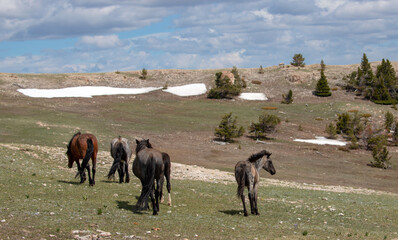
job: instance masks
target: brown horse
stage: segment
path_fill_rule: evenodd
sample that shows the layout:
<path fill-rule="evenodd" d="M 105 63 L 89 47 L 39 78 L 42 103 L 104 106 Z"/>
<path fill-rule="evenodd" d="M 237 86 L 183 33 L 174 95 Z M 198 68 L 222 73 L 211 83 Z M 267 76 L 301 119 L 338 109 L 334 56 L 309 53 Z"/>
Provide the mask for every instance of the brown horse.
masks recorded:
<path fill-rule="evenodd" d="M 137 203 L 138 208 L 143 209 L 148 209 L 148 199 L 150 196 L 151 200 L 153 209 L 153 215 L 157 215 L 159 210 L 160 184 L 162 179 L 164 179 L 164 168 L 163 157 L 161 152 L 157 150 L 152 148 L 150 144 L 149 140 L 142 140 L 140 141 L 136 140 L 136 156 L 133 163 L 133 174 L 140 179 L 142 186 L 142 191 Z M 156 187 L 154 190 L 155 179 L 156 181 Z M 156 193 L 154 198 L 153 193 Z"/>
<path fill-rule="evenodd" d="M 246 186 L 249 192 L 248 195 L 250 201 L 251 213 L 254 214 L 259 215 L 257 206 L 259 175 L 258 171 L 262 168 L 268 172 L 273 176 L 276 172 L 270 157 L 271 153 L 265 150 L 264 150 L 252 155 L 245 161 L 240 161 L 236 164 L 235 169 L 235 177 L 238 184 L 237 192 L 237 196 L 241 198 L 243 204 L 244 212 L 244 216 L 248 216 L 245 204 L 244 187 Z M 267 156 L 267 160 L 263 160 L 263 156 Z"/>
<path fill-rule="evenodd" d="M 87 168 L 89 179 L 89 185 L 94 187 L 95 183 L 96 161 L 98 149 L 98 142 L 96 137 L 92 134 L 87 134 L 89 133 L 82 134 L 79 132 L 74 134 L 67 146 L 67 151 L 66 153 L 68 157 L 68 167 L 71 168 L 73 167 L 73 163 L 76 162 L 78 170 L 76 177 L 80 175 L 81 180 L 80 183 L 84 183 L 86 179 L 85 170 Z M 91 157 L 92 161 L 92 178 L 91 178 L 89 161 Z M 79 160 L 79 159 L 83 159 L 81 166 Z"/>

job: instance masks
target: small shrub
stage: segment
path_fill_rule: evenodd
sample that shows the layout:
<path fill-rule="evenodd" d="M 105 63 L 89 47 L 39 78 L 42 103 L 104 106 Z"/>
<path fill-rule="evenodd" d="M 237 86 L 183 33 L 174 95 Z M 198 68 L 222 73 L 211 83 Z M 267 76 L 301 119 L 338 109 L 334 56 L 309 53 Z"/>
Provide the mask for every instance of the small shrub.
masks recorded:
<path fill-rule="evenodd" d="M 285 104 L 289 104 L 293 102 L 293 95 L 292 90 L 289 90 L 288 94 L 287 95 L 283 94 L 282 95 L 282 99 L 281 103 Z"/>
<path fill-rule="evenodd" d="M 355 113 L 359 111 L 356 109 L 351 109 L 349 110 L 348 111 L 348 112 L 353 113 Z"/>
<path fill-rule="evenodd" d="M 141 72 L 140 79 L 145 79 L 143 80 L 147 79 L 147 76 L 148 72 L 144 67 Z"/>
<path fill-rule="evenodd" d="M 336 124 L 336 130 L 338 134 L 343 133 L 347 134 L 350 128 L 349 124 L 350 124 L 351 119 L 349 114 L 347 113 L 343 113 L 338 115 L 338 120 Z"/>
<path fill-rule="evenodd" d="M 253 80 L 252 83 L 252 84 L 261 85 L 262 83 L 262 82 L 257 80 Z"/>
<path fill-rule="evenodd" d="M 263 110 L 277 110 L 277 107 L 262 107 Z"/>
<path fill-rule="evenodd" d="M 366 118 L 370 118 L 372 115 L 368 113 L 364 113 L 360 115 L 361 117 Z"/>
<path fill-rule="evenodd" d="M 238 127 L 237 124 L 237 117 L 233 118 L 231 113 L 224 115 L 219 125 L 215 130 L 215 136 L 220 138 L 224 140 L 222 141 L 228 142 L 232 142 L 232 139 L 235 138 L 242 136 L 244 132 L 244 128 L 242 126 Z"/>
<path fill-rule="evenodd" d="M 308 231 L 306 230 L 305 229 L 302 233 L 303 236 L 307 236 L 308 235 Z"/>
<path fill-rule="evenodd" d="M 335 125 L 333 123 L 329 123 L 331 124 L 326 125 L 325 131 L 328 135 L 328 138 L 334 139 L 335 138 L 337 133 Z"/>
<path fill-rule="evenodd" d="M 166 81 L 162 89 L 164 90 L 168 89 L 168 82 Z"/>
<path fill-rule="evenodd" d="M 370 164 L 374 167 L 386 169 L 390 167 L 390 163 L 389 162 L 391 158 L 391 156 L 389 156 L 389 152 L 385 146 L 377 146 L 372 150 L 372 154 L 373 160 Z"/>
<path fill-rule="evenodd" d="M 345 152 L 350 152 L 350 151 L 347 147 L 343 146 L 339 146 L 338 149 L 339 150 Z"/>
<path fill-rule="evenodd" d="M 103 209 L 99 208 L 97 210 L 97 215 L 102 215 L 102 210 Z"/>
<path fill-rule="evenodd" d="M 303 128 L 301 124 L 298 126 L 298 131 L 303 131 Z"/>
<path fill-rule="evenodd" d="M 394 121 L 394 116 L 391 112 L 387 111 L 387 113 L 385 115 L 385 121 L 384 125 L 385 129 L 389 131 L 392 130 L 393 125 Z"/>
<path fill-rule="evenodd" d="M 339 89 L 336 87 L 331 88 L 332 91 L 337 91 Z"/>
<path fill-rule="evenodd" d="M 315 120 L 319 121 L 323 121 L 323 118 L 319 117 L 316 117 Z"/>
<path fill-rule="evenodd" d="M 115 74 L 120 74 L 121 73 L 118 69 L 117 71 L 116 69 Z"/>
<path fill-rule="evenodd" d="M 255 123 L 251 123 L 249 127 L 249 132 L 253 134 L 257 138 L 262 139 L 266 138 L 267 134 L 270 133 L 274 132 L 276 128 L 276 125 L 280 124 L 281 121 L 280 118 L 275 115 L 265 113 L 259 116 L 259 122 Z"/>
<path fill-rule="evenodd" d="M 258 72 L 260 74 L 264 74 L 264 70 L 261 64 Z"/>

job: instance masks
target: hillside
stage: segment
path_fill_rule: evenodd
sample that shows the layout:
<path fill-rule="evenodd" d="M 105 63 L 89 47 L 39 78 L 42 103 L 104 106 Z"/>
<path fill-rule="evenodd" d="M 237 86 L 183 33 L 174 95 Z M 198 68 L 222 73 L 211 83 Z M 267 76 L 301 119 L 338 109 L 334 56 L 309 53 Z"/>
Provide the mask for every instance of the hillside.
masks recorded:
<path fill-rule="evenodd" d="M 139 78 L 140 71 L 84 74 L 22 74 L 0 73 L 0 192 L 0 203 L 0 238 L 20 239 L 24 237 L 28 239 L 89 239 L 95 236 L 116 239 L 153 239 L 157 238 L 194 239 L 245 239 L 249 238 L 268 239 L 317 239 L 321 238 L 380 239 L 393 239 L 398 237 L 397 233 L 398 147 L 389 147 L 393 167 L 384 171 L 367 166 L 372 158 L 370 151 L 361 150 L 342 151 L 336 146 L 295 142 L 295 138 L 308 139 L 324 135 L 325 125 L 336 120 L 337 114 L 351 110 L 371 114 L 370 122 L 381 125 L 388 110 L 398 117 L 398 112 L 389 106 L 378 105 L 341 90 L 342 79 L 359 65 L 339 66 L 327 66 L 326 73 L 330 86 L 334 89 L 332 97 L 320 98 L 312 95 L 319 74 L 319 64 L 302 68 L 267 67 L 264 74 L 257 73 L 258 69 L 238 69 L 248 84 L 245 92 L 262 92 L 268 97 L 268 101 L 248 101 L 237 98 L 230 100 L 210 100 L 205 96 L 181 97 L 158 90 L 146 94 L 99 96 L 91 98 L 30 98 L 18 92 L 19 88 L 34 88 L 47 89 L 79 86 L 144 87 L 169 87 L 194 83 L 205 83 L 208 89 L 213 85 L 215 73 L 226 69 L 202 70 L 148 70 L 149 77 L 145 81 Z M 162 203 L 159 217 L 152 217 L 149 212 L 136 212 L 135 205 L 140 189 L 139 182 L 134 176 L 130 184 L 119 184 L 107 180 L 105 176 L 112 162 L 109 153 L 110 140 L 120 135 L 134 142 L 134 138 L 148 138 L 154 147 L 169 154 L 172 162 L 172 195 L 174 206 L 170 208 Z M 236 163 L 263 149 L 270 150 L 277 173 L 272 176 L 263 171 L 260 189 L 259 208 L 261 215 L 243 219 L 241 201 L 235 197 L 236 187 L 232 173 Z M 86 184 L 80 185 L 75 177 L 76 168 L 68 169 L 65 153 L 67 143 L 76 131 L 90 132 L 98 136 L 100 152 L 97 167 L 96 186 L 91 188 Z M 214 129 L 219 123 L 222 115 L 231 112 L 238 117 L 238 123 L 246 127 L 265 111 L 281 117 L 282 122 L 265 143 L 258 143 L 246 134 L 233 144 L 221 145 L 214 142 Z M 280 104 L 282 94 L 286 94 L 290 88 L 293 92 L 294 104 Z M 262 84 L 252 84 L 257 80 Z M 396 70 L 398 63 L 393 63 Z"/>

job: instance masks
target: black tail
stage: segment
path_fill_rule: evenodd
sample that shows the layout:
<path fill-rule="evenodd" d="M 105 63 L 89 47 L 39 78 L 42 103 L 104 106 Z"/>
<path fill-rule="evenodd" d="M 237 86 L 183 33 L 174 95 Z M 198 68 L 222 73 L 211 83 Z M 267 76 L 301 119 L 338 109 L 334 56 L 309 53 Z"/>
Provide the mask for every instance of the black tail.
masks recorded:
<path fill-rule="evenodd" d="M 240 198 L 244 193 L 246 173 L 244 168 L 241 168 L 241 171 L 238 182 L 237 195 Z"/>
<path fill-rule="evenodd" d="M 112 166 L 107 176 L 109 180 L 110 179 L 114 176 L 114 175 L 117 169 L 119 169 L 120 164 L 122 157 L 125 153 L 123 147 L 123 146 L 120 142 L 118 145 L 117 143 L 116 149 L 115 158 Z"/>
<path fill-rule="evenodd" d="M 261 158 L 265 155 L 270 156 L 271 154 L 271 153 L 265 150 L 263 150 L 255 154 L 252 154 L 248 159 L 249 162 L 254 162 Z"/>
<path fill-rule="evenodd" d="M 150 194 L 153 189 L 154 180 L 156 167 L 156 163 L 154 159 L 150 159 L 149 161 L 150 163 L 147 167 L 144 178 L 142 180 L 142 184 L 143 186 L 141 194 L 137 204 L 139 207 L 146 206 L 147 204 L 148 198 Z"/>
<path fill-rule="evenodd" d="M 167 186 L 168 193 L 170 193 L 171 189 L 170 177 L 171 169 L 171 163 L 169 155 L 166 153 L 162 152 L 162 156 L 164 165 L 164 174 L 166 178 Z"/>
<path fill-rule="evenodd" d="M 93 143 L 91 139 L 88 139 L 87 142 L 87 148 L 85 156 L 82 162 L 82 166 L 81 169 L 83 173 L 86 168 L 88 163 L 94 151 L 94 147 Z"/>

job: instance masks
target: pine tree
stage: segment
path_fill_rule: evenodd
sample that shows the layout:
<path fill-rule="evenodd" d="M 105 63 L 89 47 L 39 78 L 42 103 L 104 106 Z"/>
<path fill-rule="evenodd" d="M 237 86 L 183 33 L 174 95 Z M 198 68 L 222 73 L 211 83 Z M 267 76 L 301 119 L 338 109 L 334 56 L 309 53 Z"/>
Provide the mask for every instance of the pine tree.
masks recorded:
<path fill-rule="evenodd" d="M 260 74 L 264 74 L 264 70 L 261 64 L 258 72 Z"/>
<path fill-rule="evenodd" d="M 231 142 L 233 138 L 236 138 L 242 136 L 244 132 L 244 128 L 242 126 L 238 127 L 237 124 L 237 117 L 232 118 L 232 113 L 230 113 L 224 115 L 219 125 L 215 130 L 215 136 L 223 139 L 223 141 L 227 142 Z"/>
<path fill-rule="evenodd" d="M 375 80 L 375 76 L 374 75 L 371 67 L 367 57 L 365 53 L 364 53 L 361 61 L 360 72 L 358 72 L 358 78 L 360 85 L 371 86 L 372 86 Z"/>
<path fill-rule="evenodd" d="M 321 76 L 317 83 L 315 93 L 316 96 L 325 97 L 331 96 L 333 94 L 330 92 L 330 88 L 329 86 L 325 75 L 323 70 L 321 68 Z"/>
<path fill-rule="evenodd" d="M 301 53 L 299 54 L 295 54 L 293 57 L 293 62 L 292 60 L 291 65 L 298 67 L 304 67 L 305 65 L 304 61 L 305 59 Z"/>
<path fill-rule="evenodd" d="M 282 99 L 281 103 L 285 104 L 289 104 L 293 102 L 293 95 L 292 90 L 289 90 L 288 94 L 287 95 L 283 94 L 282 95 Z"/>
<path fill-rule="evenodd" d="M 325 71 L 326 67 L 326 65 L 325 65 L 323 60 L 322 59 L 320 64 L 321 70 Z"/>
<path fill-rule="evenodd" d="M 280 118 L 275 115 L 265 113 L 259 116 L 259 122 L 257 123 L 252 123 L 249 127 L 249 132 L 254 134 L 255 138 L 261 139 L 266 138 L 267 134 L 275 131 L 277 125 L 281 122 Z"/>
<path fill-rule="evenodd" d="M 381 65 L 377 66 L 376 77 L 378 80 L 382 79 L 386 88 L 388 89 L 389 93 L 395 97 L 396 97 L 396 91 L 395 87 L 397 83 L 395 70 L 389 60 L 382 59 Z"/>

